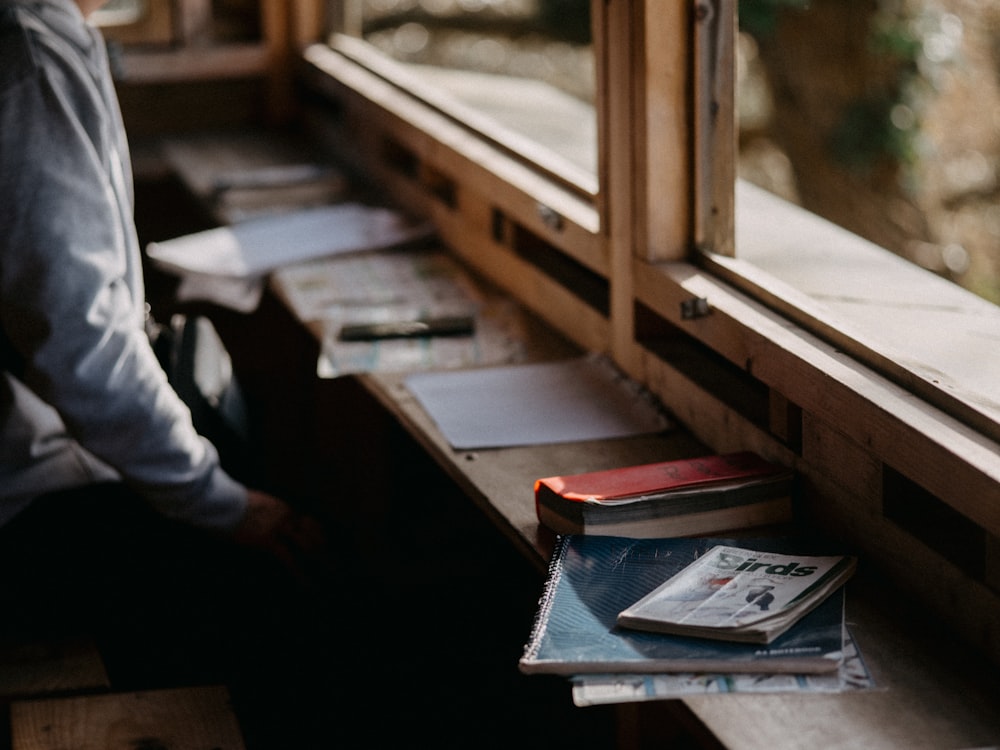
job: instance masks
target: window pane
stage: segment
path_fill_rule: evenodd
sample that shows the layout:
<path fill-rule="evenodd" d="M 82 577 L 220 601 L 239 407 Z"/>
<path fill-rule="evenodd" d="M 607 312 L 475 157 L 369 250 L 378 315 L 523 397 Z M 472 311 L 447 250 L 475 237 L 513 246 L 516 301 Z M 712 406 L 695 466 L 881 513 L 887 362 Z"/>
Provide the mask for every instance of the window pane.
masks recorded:
<path fill-rule="evenodd" d="M 740 3 L 742 33 L 739 46 L 740 175 L 992 301 L 1000 302 L 1000 138 L 1000 90 L 996 73 L 1000 59 L 1000 2 L 961 2 L 957 0 L 880 0 L 875 3 L 838 0 L 773 0 L 767 3 Z"/>
<path fill-rule="evenodd" d="M 462 105 L 488 117 L 492 124 L 531 139 L 596 178 L 596 116 L 594 106 L 594 69 L 590 29 L 589 0 L 355 0 L 348 16 L 356 21 L 353 31 L 386 55 L 419 71 L 422 80 L 440 87 Z"/>

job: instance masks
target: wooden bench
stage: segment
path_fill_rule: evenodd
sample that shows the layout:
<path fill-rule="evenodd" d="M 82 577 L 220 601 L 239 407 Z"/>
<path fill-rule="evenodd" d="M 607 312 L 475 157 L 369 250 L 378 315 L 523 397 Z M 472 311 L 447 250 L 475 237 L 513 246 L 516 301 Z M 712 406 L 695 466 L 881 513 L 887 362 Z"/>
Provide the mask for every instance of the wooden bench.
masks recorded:
<path fill-rule="evenodd" d="M 115 692 L 99 649 L 91 637 L 82 636 L 0 644 L 0 701 L 8 711 L 10 737 L 0 739 L 0 748 L 15 750 L 63 750 L 67 748 L 103 750 L 114 748 L 193 750 L 241 750 L 244 746 L 240 728 L 231 707 L 228 690 L 221 686 L 197 686 L 138 692 Z"/>
<path fill-rule="evenodd" d="M 245 745 L 230 703 L 228 689 L 219 685 L 124 693 L 113 693 L 16 701 L 11 706 L 12 750 L 64 750 L 71 747 L 80 750 L 111 750 L 115 748 L 131 748 L 135 750 L 202 750 L 243 750 Z"/>
<path fill-rule="evenodd" d="M 54 641 L 36 641 L 0 644 L 0 700 L 7 702 L 25 697 L 73 693 L 107 691 L 110 687 L 110 681 L 101 655 L 94 641 L 85 635 Z"/>

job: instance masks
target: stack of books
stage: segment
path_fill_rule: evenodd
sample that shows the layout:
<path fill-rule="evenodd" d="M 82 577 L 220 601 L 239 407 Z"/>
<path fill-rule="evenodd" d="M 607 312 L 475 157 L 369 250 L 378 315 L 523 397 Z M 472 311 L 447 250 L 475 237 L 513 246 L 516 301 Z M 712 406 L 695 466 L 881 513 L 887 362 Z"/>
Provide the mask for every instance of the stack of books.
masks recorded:
<path fill-rule="evenodd" d="M 572 677 L 575 685 L 586 684 L 587 678 L 621 683 L 639 675 L 766 675 L 831 677 L 835 683 L 845 667 L 845 653 L 853 644 L 846 629 L 844 584 L 855 572 L 858 558 L 799 537 L 659 536 L 643 531 L 628 535 L 595 533 L 610 521 L 578 525 L 578 532 L 557 535 L 543 596 L 519 665 L 524 674 L 556 674 Z M 553 477 L 535 483 L 539 517 L 551 518 L 554 496 L 561 494 L 564 502 L 588 503 L 586 499 L 568 499 L 568 486 L 583 486 L 576 480 L 563 482 L 561 493 L 552 490 Z M 752 455 L 738 454 L 736 461 L 774 488 L 789 477 Z M 760 501 L 768 492 L 744 491 L 750 480 L 745 477 L 723 484 Z M 740 526 L 733 517 L 723 515 L 705 527 L 730 529 Z M 655 508 L 647 521 L 652 527 L 663 528 Z M 549 485 L 549 499 L 537 492 L 541 485 Z"/>

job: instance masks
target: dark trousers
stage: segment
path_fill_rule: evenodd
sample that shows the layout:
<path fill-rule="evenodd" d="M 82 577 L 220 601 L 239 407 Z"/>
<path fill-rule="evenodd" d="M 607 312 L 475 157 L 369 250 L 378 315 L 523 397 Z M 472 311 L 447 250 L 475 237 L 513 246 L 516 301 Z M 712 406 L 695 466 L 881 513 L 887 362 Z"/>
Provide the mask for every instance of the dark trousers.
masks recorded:
<path fill-rule="evenodd" d="M 0 631 L 8 639 L 29 640 L 86 634 L 97 640 L 114 689 L 129 690 L 200 684 L 228 684 L 249 747 L 322 747 L 326 744 L 310 739 L 339 723 L 334 718 L 342 684 L 336 671 L 335 650 L 338 640 L 334 607 L 335 584 L 329 580 L 309 586 L 261 553 L 240 548 L 214 535 L 162 518 L 121 485 L 109 484 L 54 494 L 38 500 L 0 531 L 0 592 L 6 607 Z"/>

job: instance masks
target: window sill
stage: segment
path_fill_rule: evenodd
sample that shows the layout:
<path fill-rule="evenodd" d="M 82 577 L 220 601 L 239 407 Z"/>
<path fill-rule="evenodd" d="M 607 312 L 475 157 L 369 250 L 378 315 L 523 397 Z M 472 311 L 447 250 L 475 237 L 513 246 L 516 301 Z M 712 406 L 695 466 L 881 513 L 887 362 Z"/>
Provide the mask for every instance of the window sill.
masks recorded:
<path fill-rule="evenodd" d="M 839 227 L 742 180 L 737 184 L 736 237 L 737 259 L 712 257 L 708 265 L 770 306 L 909 391 L 995 440 L 1000 439 L 1000 384 L 995 377 L 1000 368 L 1000 310 L 995 305 Z"/>

